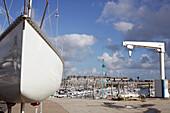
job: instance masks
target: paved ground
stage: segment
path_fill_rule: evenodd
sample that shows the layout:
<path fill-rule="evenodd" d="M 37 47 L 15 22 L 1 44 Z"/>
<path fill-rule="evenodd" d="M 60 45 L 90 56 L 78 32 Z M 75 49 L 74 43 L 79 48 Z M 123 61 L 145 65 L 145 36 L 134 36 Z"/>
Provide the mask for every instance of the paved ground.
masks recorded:
<path fill-rule="evenodd" d="M 63 107 L 56 103 L 50 100 L 44 100 L 42 106 L 43 104 L 43 113 L 68 113 L 68 111 L 66 111 Z M 35 107 L 31 106 L 33 105 L 27 104 L 26 104 L 25 108 L 25 112 L 23 113 L 35 113 Z M 16 104 L 12 109 L 12 113 L 20 113 L 20 104 Z M 2 110 L 2 107 L 4 111 L 5 109 L 3 108 L 6 108 L 6 105 L 1 102 L 0 107 Z M 6 112 L 4 113 L 7 113 L 7 109 Z"/>
<path fill-rule="evenodd" d="M 77 99 L 59 98 L 49 98 L 43 102 L 43 113 L 170 113 L 170 99 L 151 98 L 147 98 L 144 102 L 138 101 L 121 101 L 105 100 L 82 99 Z M 35 113 L 35 108 L 29 104 L 26 104 L 26 106 L 25 113 Z M 20 113 L 20 104 L 18 104 L 14 106 L 12 110 L 13 112 L 11 113 Z M 6 105 L 2 103 L 0 103 L 0 109 L 5 108 Z M 7 113 L 7 112 L 8 111 L 4 112 Z"/>
<path fill-rule="evenodd" d="M 170 113 L 170 99 L 166 99 L 152 98 L 146 99 L 145 102 L 137 101 L 120 101 L 106 100 L 102 100 L 84 99 L 72 99 L 60 98 L 62 99 L 56 98 L 49 99 L 60 104 L 65 109 L 71 113 Z"/>

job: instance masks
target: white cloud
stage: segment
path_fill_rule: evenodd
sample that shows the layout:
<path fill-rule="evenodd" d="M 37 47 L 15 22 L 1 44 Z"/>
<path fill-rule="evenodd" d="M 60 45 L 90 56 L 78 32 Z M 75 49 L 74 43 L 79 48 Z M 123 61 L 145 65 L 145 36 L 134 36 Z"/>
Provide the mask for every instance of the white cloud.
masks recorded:
<path fill-rule="evenodd" d="M 170 58 L 167 53 L 166 55 L 165 53 L 165 67 L 166 69 L 170 69 Z"/>
<path fill-rule="evenodd" d="M 154 78 L 159 79 L 159 59 L 157 56 L 157 60 L 156 60 L 148 55 L 149 54 L 142 54 L 139 59 L 140 60 L 134 61 L 133 59 L 129 59 L 124 56 L 121 52 L 116 52 L 111 56 L 107 53 L 103 53 L 103 55 L 98 57 L 97 59 L 102 62 L 102 59 L 104 59 L 104 64 L 105 62 L 106 67 L 105 71 L 108 72 L 108 76 L 113 76 L 118 77 L 116 76 L 123 77 L 130 77 L 135 78 L 138 76 L 140 76 L 140 78 L 147 79 L 152 79 Z M 79 75 L 83 76 L 84 75 L 88 76 L 92 75 L 99 76 L 101 75 L 101 69 L 99 72 L 94 66 L 94 68 L 87 70 L 80 70 L 72 65 L 71 62 L 67 61 L 65 63 L 64 75 Z M 166 68 L 170 68 L 170 59 L 166 53 L 165 55 L 165 66 Z M 166 75 L 168 75 L 169 70 L 166 70 Z"/>
<path fill-rule="evenodd" d="M 133 0 L 119 0 L 117 3 L 113 1 L 110 2 L 110 1 L 106 3 L 106 4 L 99 19 L 98 18 L 97 22 L 101 22 L 103 21 L 107 23 L 110 22 L 117 20 L 115 19 L 127 20 L 127 18 L 132 18 L 130 17 L 136 14 L 138 14 L 136 9 L 133 5 L 135 4 L 131 1 Z"/>
<path fill-rule="evenodd" d="M 94 76 L 95 76 L 100 74 L 99 70 L 98 72 L 96 68 L 93 68 L 92 71 L 91 71 Z"/>
<path fill-rule="evenodd" d="M 54 45 L 58 47 L 56 47 L 59 52 L 66 62 L 67 61 L 73 60 L 76 61 L 80 61 L 85 58 L 92 55 L 94 53 L 92 49 L 91 50 L 91 46 L 95 44 L 96 40 L 96 39 L 93 35 L 79 34 L 66 34 L 68 35 L 59 36 L 55 38 L 51 38 L 49 39 L 53 44 Z"/>
<path fill-rule="evenodd" d="M 71 75 L 78 75 L 78 69 L 77 71 L 76 67 L 72 67 L 68 68 L 64 68 L 64 76 Z"/>
<path fill-rule="evenodd" d="M 167 40 L 169 41 L 165 41 L 167 46 L 166 47 L 165 62 L 166 74 L 167 76 L 169 71 L 170 73 L 170 53 L 168 50 L 170 47 L 169 38 L 170 40 L 170 31 L 169 33 L 170 25 L 170 19 L 169 21 L 170 15 L 170 2 L 168 1 L 152 0 L 145 0 L 140 1 L 136 0 L 120 0 L 113 2 L 115 1 L 107 2 L 105 5 L 101 14 L 101 15 L 97 21 L 98 22 L 103 22 L 111 24 L 109 25 L 114 25 L 116 30 L 121 31 L 123 31 L 123 35 L 125 40 L 141 40 L 152 41 L 153 39 L 160 40 Z M 119 57 L 115 55 L 111 55 L 110 57 L 108 53 L 99 57 L 104 57 L 111 60 L 106 61 L 106 65 L 107 63 L 109 67 L 106 66 L 107 69 L 109 69 L 109 72 L 115 72 L 115 70 L 124 69 L 130 69 L 130 71 L 132 71 L 131 69 L 140 71 L 143 76 L 149 75 L 153 76 L 154 75 L 159 75 L 160 61 L 158 55 L 154 56 L 152 55 L 150 56 L 146 54 L 142 54 L 139 59 L 139 61 L 135 61 L 131 59 L 127 59 L 123 56 L 124 60 L 122 61 Z M 131 23 L 132 25 L 125 24 L 121 24 L 119 23 L 124 22 Z M 108 46 L 106 47 L 109 49 L 114 47 Z M 115 62 L 120 60 L 120 63 Z M 138 73 L 135 71 L 133 71 L 133 73 Z"/>
<path fill-rule="evenodd" d="M 120 31 L 127 32 L 125 31 L 131 30 L 134 25 L 132 23 L 126 22 L 116 22 L 118 23 L 114 23 L 114 25 L 115 29 Z"/>
<path fill-rule="evenodd" d="M 159 60 L 155 60 L 155 61 L 146 54 L 143 54 L 141 55 L 139 60 L 137 61 L 132 60 L 134 59 L 128 59 L 120 52 L 116 52 L 112 54 L 114 55 L 110 56 L 108 53 L 104 52 L 102 56 L 98 56 L 97 60 L 98 59 L 99 61 L 103 61 L 101 60 L 104 59 L 104 63 L 105 63 L 107 69 L 112 70 L 127 69 L 159 69 Z"/>
<path fill-rule="evenodd" d="M 107 53 L 103 53 L 103 55 L 98 57 L 97 59 L 102 62 L 102 59 L 104 59 L 104 62 L 109 73 L 109 75 L 117 77 L 130 77 L 137 78 L 135 77 L 140 76 L 140 78 L 151 79 L 153 79 L 153 77 L 158 78 L 159 78 L 159 60 L 152 60 L 152 58 L 146 54 L 142 54 L 139 59 L 140 60 L 134 61 L 133 59 L 129 59 L 124 56 L 121 52 L 116 52 L 111 55 L 111 56 Z M 167 63 L 166 64 L 167 66 Z"/>
<path fill-rule="evenodd" d="M 98 58 L 97 59 L 101 61 L 102 61 L 103 58 L 104 60 L 104 62 L 107 68 L 111 70 L 118 69 L 119 69 L 123 68 L 126 61 L 124 60 L 126 60 L 124 56 L 121 52 L 116 52 L 112 54 L 114 55 L 111 56 L 107 53 L 106 52 L 102 54 L 104 55 L 102 56 L 98 56 Z"/>
<path fill-rule="evenodd" d="M 85 58 L 90 55 L 93 54 L 93 50 L 92 52 L 91 47 L 96 41 L 96 38 L 94 36 L 90 35 L 82 34 L 83 35 L 79 34 L 68 34 L 70 35 L 66 35 L 60 36 L 56 38 L 55 38 L 57 45 L 57 49 L 58 49 L 61 54 L 62 52 L 62 58 L 63 56 L 65 60 L 73 60 L 80 61 L 84 58 Z"/>
<path fill-rule="evenodd" d="M 64 71 L 64 76 L 72 75 L 83 76 L 91 76 L 91 75 L 95 76 L 99 76 L 101 72 L 99 71 L 95 68 L 94 68 L 87 70 L 80 70 L 73 66 L 72 65 L 70 62 L 68 67 L 68 65 L 67 65 L 65 66 Z M 66 63 L 68 64 L 68 62 Z"/>
<path fill-rule="evenodd" d="M 71 63 L 72 62 L 66 61 L 64 61 L 65 68 L 72 68 L 73 67 Z"/>
<path fill-rule="evenodd" d="M 151 40 L 155 38 L 157 38 L 170 39 L 170 32 L 167 30 L 170 29 L 170 19 L 169 21 L 170 15 L 170 3 L 166 1 L 154 0 L 139 1 L 137 0 L 119 0 L 117 1 L 110 1 L 106 3 L 101 14 L 101 15 L 97 21 L 100 22 L 102 22 L 114 24 L 116 29 L 120 31 L 127 31 L 126 34 L 124 34 L 126 40 Z M 133 28 L 129 23 L 129 28 L 127 25 L 125 28 L 125 24 L 120 25 L 120 22 L 127 22 L 133 24 Z"/>
<path fill-rule="evenodd" d="M 142 54 L 139 60 L 142 68 L 152 68 L 150 67 L 155 68 L 156 68 L 155 65 L 156 64 L 151 63 L 150 58 L 147 54 Z"/>
<path fill-rule="evenodd" d="M 95 73 L 95 69 L 89 70 L 80 70 L 78 69 L 73 65 L 72 64 L 73 61 L 81 61 L 87 57 L 89 57 L 94 53 L 92 49 L 91 50 L 91 46 L 95 44 L 96 40 L 96 39 L 93 35 L 79 34 L 66 34 L 68 35 L 59 36 L 55 38 L 49 38 L 49 40 L 56 48 L 60 54 L 63 58 L 65 63 L 64 74 L 65 75 L 91 75 L 93 70 L 93 74 L 98 74 L 97 69 Z"/>
<path fill-rule="evenodd" d="M 107 42 L 112 42 L 112 39 L 110 38 L 106 39 L 109 41 Z"/>
<path fill-rule="evenodd" d="M 65 66 L 64 67 L 64 76 L 71 75 L 77 75 L 78 71 L 76 68 L 77 67 L 74 67 L 70 61 L 64 61 Z"/>

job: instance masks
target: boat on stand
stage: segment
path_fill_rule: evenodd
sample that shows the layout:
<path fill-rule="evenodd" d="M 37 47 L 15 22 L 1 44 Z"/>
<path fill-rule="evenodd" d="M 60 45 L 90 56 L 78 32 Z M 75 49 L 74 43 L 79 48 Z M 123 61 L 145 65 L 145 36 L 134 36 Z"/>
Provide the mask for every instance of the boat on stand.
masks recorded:
<path fill-rule="evenodd" d="M 47 5 L 46 6 L 42 21 L 40 27 L 36 25 L 34 21 L 30 17 L 32 0 L 29 0 L 29 5 L 27 11 L 27 0 L 25 0 L 24 4 L 24 14 L 15 19 L 12 24 L 8 21 L 10 25 L 0 36 L 0 94 L 0 100 L 8 103 L 8 113 L 12 112 L 10 107 L 16 103 L 21 103 L 21 112 L 24 113 L 24 109 L 25 103 L 35 103 L 38 101 L 42 101 L 49 97 L 50 95 L 54 94 L 55 91 L 59 89 L 61 82 L 63 71 L 64 66 L 64 62 L 62 58 L 53 46 L 47 39 L 41 30 L 41 28 L 45 14 L 47 6 L 48 6 L 48 1 L 46 0 Z M 6 7 L 6 11 L 8 19 L 9 21 L 9 15 Z M 5 8 L 6 6 L 5 0 L 4 0 Z"/>

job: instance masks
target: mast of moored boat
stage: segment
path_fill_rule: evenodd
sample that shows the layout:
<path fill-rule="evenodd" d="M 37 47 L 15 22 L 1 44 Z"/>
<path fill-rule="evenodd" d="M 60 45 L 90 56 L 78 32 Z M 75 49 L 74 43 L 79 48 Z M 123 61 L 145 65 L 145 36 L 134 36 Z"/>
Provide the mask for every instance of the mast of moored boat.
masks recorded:
<path fill-rule="evenodd" d="M 25 0 L 24 5 L 24 15 L 28 14 L 27 13 L 27 8 L 26 10 L 27 6 L 27 0 Z"/>
<path fill-rule="evenodd" d="M 32 0 L 29 0 L 28 13 L 28 17 L 32 16 L 31 15 L 32 4 Z"/>
<path fill-rule="evenodd" d="M 42 20 L 41 19 L 40 29 L 41 29 L 44 19 L 48 5 L 48 1 L 46 0 L 46 5 L 45 9 Z"/>
<path fill-rule="evenodd" d="M 24 3 L 24 14 L 26 17 L 26 14 L 29 18 L 31 15 L 32 4 L 32 0 L 29 0 L 28 7 L 28 14 L 27 11 L 27 0 L 25 0 Z"/>
<path fill-rule="evenodd" d="M 6 1 L 4 0 L 4 3 L 5 7 L 8 20 L 9 26 L 10 24 L 10 22 L 9 15 L 6 3 Z"/>

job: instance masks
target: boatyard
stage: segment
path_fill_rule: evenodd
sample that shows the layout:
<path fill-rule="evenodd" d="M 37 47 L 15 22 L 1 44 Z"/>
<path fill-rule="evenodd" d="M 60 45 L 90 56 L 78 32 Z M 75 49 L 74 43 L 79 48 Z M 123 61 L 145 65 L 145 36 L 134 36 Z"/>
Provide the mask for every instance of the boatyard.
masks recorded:
<path fill-rule="evenodd" d="M 58 0 L 21 0 L 0 0 L 0 113 L 170 113 L 170 50 L 170 32 L 168 31 L 170 28 L 170 0 L 163 1 L 159 0 L 146 0 L 142 1 L 128 0 L 83 0 L 72 1 Z"/>
<path fill-rule="evenodd" d="M 130 82 L 128 78 L 116 78 L 106 77 L 105 75 L 105 80 L 109 81 L 105 81 L 103 91 L 103 100 L 102 98 L 102 94 L 101 83 L 95 83 L 97 84 L 101 84 L 99 85 L 94 86 L 95 81 L 92 81 L 92 79 L 96 78 L 98 81 L 100 77 L 94 77 L 96 76 L 91 77 L 79 76 L 68 76 L 67 79 L 63 79 L 59 90 L 57 90 L 55 94 L 50 96 L 49 98 L 42 102 L 42 109 L 40 105 L 38 106 L 33 106 L 30 104 L 26 103 L 25 109 L 25 113 L 34 113 L 35 111 L 35 107 L 38 107 L 38 111 L 43 110 L 40 112 L 51 113 L 81 113 L 92 113 L 103 113 L 105 112 L 110 113 L 114 112 L 117 113 L 121 113 L 125 112 L 134 113 L 138 112 L 139 113 L 166 113 L 170 110 L 169 106 L 170 100 L 169 98 L 155 98 L 154 81 L 146 80 L 142 82 L 141 80 L 130 80 Z M 0 110 L 6 113 L 7 113 L 7 106 L 5 102 L 1 102 L 0 105 Z M 18 113 L 20 110 L 20 104 L 16 104 L 12 109 L 13 113 Z M 85 80 L 89 80 L 88 84 L 82 84 L 88 82 Z M 152 94 L 148 95 L 151 89 Z M 115 80 L 110 83 L 111 82 L 107 79 L 113 80 Z M 74 78 L 74 82 L 70 81 Z M 141 86 L 142 84 L 142 87 L 138 87 Z M 143 95 L 143 97 L 140 96 Z M 81 82 L 80 80 L 81 77 Z M 169 86 L 170 88 L 170 83 Z"/>
<path fill-rule="evenodd" d="M 33 106 L 30 104 L 26 103 L 25 109 L 25 113 L 34 113 L 35 111 L 35 107 L 38 107 L 38 111 L 39 113 L 41 108 L 42 109 L 41 113 L 42 112 L 49 113 L 81 113 L 94 113 L 103 113 L 105 112 L 110 113 L 114 112 L 115 113 L 125 113 L 123 112 L 136 113 L 166 113 L 170 110 L 169 106 L 170 100 L 169 98 L 155 98 L 153 94 L 152 95 L 152 97 L 148 95 L 149 93 L 149 86 L 140 88 L 137 84 L 141 84 L 145 85 L 149 83 L 153 85 L 153 82 L 154 81 L 148 82 L 144 82 L 136 80 L 130 82 L 126 77 L 126 81 L 122 82 L 122 81 L 117 82 L 113 82 L 113 88 L 109 87 L 112 85 L 106 85 L 103 91 L 103 100 L 102 97 L 102 90 L 100 87 L 96 87 L 88 85 L 88 87 L 84 88 L 83 86 L 70 88 L 65 86 L 61 86 L 66 82 L 66 78 L 65 80 L 63 79 L 60 89 L 53 95 L 52 94 L 49 98 L 42 102 L 42 108 L 39 104 L 39 106 Z M 7 113 L 7 106 L 5 102 L 1 102 L 0 104 L 0 108 L 3 112 Z M 16 104 L 12 109 L 12 113 L 18 113 L 20 110 L 20 104 Z M 126 85 L 129 84 L 128 87 L 129 90 L 126 90 L 122 87 Z M 78 82 L 79 81 L 74 81 L 75 84 L 71 84 L 72 86 L 76 86 Z M 144 95 L 144 99 L 140 97 L 139 93 Z M 82 77 L 83 78 L 89 78 L 87 77 Z M 152 93 L 154 92 L 154 89 L 153 91 L 152 89 Z M 80 77 L 76 77 L 76 78 L 80 78 Z M 89 82 L 89 84 L 93 84 L 91 83 Z M 95 94 L 94 92 L 93 90 L 95 90 Z M 152 87 L 153 90 L 153 86 Z"/>
<path fill-rule="evenodd" d="M 108 99 L 125 99 L 130 97 L 137 98 L 155 97 L 155 81 L 153 80 L 143 80 L 143 81 L 138 78 L 134 79 L 125 77 L 108 77 L 106 74 L 103 78 L 103 88 L 102 85 L 102 77 L 96 76 L 67 76 L 67 77 L 62 79 L 62 82 L 60 88 L 53 96 L 59 98 L 90 98 L 99 99 L 103 98 Z"/>
<path fill-rule="evenodd" d="M 107 113 L 127 113 L 125 112 L 132 113 L 168 113 L 170 109 L 169 106 L 170 100 L 154 99 L 150 98 L 152 99 L 147 99 L 143 102 L 139 101 L 121 101 L 103 100 L 82 99 L 52 99 L 52 101 L 59 103 L 62 107 L 71 113 Z"/>
<path fill-rule="evenodd" d="M 46 113 L 88 113 L 130 113 L 169 113 L 170 109 L 169 105 L 170 101 L 170 99 L 151 98 L 148 98 L 144 101 L 117 101 L 102 99 L 104 100 L 82 99 L 76 99 L 58 98 L 49 98 L 43 102 L 43 112 Z M 26 104 L 26 108 L 25 113 L 35 113 L 35 108 L 29 104 Z M 20 105 L 18 104 L 13 107 L 13 113 L 18 113 L 20 109 Z M 8 111 L 4 112 L 7 113 L 7 112 Z"/>

